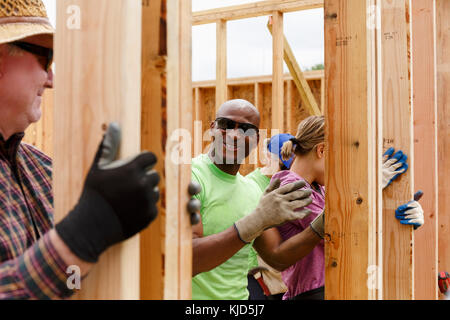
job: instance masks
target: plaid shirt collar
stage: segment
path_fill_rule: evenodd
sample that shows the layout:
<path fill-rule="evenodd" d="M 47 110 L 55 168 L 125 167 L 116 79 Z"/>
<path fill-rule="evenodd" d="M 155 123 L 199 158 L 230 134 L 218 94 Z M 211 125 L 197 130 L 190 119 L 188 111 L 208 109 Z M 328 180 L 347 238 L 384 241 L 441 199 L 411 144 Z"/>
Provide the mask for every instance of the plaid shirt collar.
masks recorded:
<path fill-rule="evenodd" d="M 17 159 L 17 155 L 19 148 L 20 145 L 25 135 L 24 133 L 19 133 L 15 134 L 6 141 L 4 139 L 2 134 L 0 134 L 0 154 L 4 156 L 6 160 L 8 160 L 11 164 L 15 163 Z"/>

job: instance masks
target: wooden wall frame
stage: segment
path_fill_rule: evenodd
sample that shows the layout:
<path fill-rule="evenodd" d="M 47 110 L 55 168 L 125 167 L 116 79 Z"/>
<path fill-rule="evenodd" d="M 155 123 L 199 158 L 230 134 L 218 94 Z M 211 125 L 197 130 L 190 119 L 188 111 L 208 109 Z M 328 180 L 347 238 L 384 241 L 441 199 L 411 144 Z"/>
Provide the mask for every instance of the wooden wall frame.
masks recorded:
<path fill-rule="evenodd" d="M 237 20 L 267 15 L 271 15 L 271 21 L 268 28 L 273 35 L 273 64 L 272 87 L 272 103 L 275 107 L 272 110 L 272 121 L 271 128 L 276 129 L 274 133 L 280 133 L 286 130 L 285 114 L 283 110 L 284 102 L 284 91 L 283 76 L 284 61 L 286 61 L 293 76 L 295 84 L 299 91 L 302 99 L 306 105 L 306 109 L 312 114 L 317 115 L 321 113 L 300 68 L 297 63 L 291 49 L 284 36 L 283 27 L 283 19 L 284 13 L 324 7 L 323 6 L 323 0 L 297 0 L 271 1 L 263 1 L 241 5 L 194 12 L 192 18 L 192 25 L 195 26 L 205 24 L 216 23 L 216 108 L 216 110 L 226 101 L 229 94 L 227 86 L 227 32 L 227 21 Z"/>
<path fill-rule="evenodd" d="M 45 95 L 43 121 L 28 128 L 26 140 L 54 157 L 54 183 L 56 220 L 61 219 L 78 199 L 82 183 L 107 122 L 119 119 L 125 133 L 122 157 L 148 148 L 160 158 L 157 169 L 162 173 L 160 215 L 148 230 L 127 242 L 110 249 L 82 284 L 84 289 L 76 298 L 85 299 L 190 299 L 192 249 L 190 223 L 185 206 L 188 200 L 187 185 L 190 180 L 190 165 L 176 165 L 167 159 L 183 138 L 171 136 L 178 129 L 205 132 L 198 127 L 193 128 L 193 120 L 208 119 L 216 108 L 205 108 L 230 98 L 245 97 L 261 110 L 263 126 L 296 132 L 294 120 L 308 115 L 299 105 L 299 97 L 293 77 L 282 74 L 282 58 L 275 58 L 274 77 L 228 79 L 226 73 L 226 21 L 273 14 L 277 26 L 274 31 L 274 53 L 282 56 L 286 47 L 281 30 L 283 13 L 325 7 L 326 71 L 303 73 L 327 118 L 326 299 L 437 299 L 436 271 L 450 271 L 448 236 L 450 228 L 449 179 L 449 82 L 450 5 L 448 0 L 394 0 L 309 0 L 263 1 L 245 5 L 191 13 L 191 0 L 115 1 L 59 0 L 57 4 L 58 26 L 66 26 L 67 5 L 78 5 L 83 11 L 82 30 L 58 28 L 55 48 L 58 71 L 55 80 L 55 90 L 48 90 Z M 218 80 L 191 84 L 191 25 L 218 23 Z M 381 155 L 388 146 L 400 148 L 409 155 L 410 171 L 383 193 L 379 188 Z M 396 206 L 410 200 L 414 191 L 421 187 L 425 193 L 422 202 L 426 225 L 413 233 L 412 228 L 399 225 L 392 215 Z M 380 20 L 379 29 L 365 28 L 375 21 Z M 144 41 L 156 34 L 159 41 Z M 114 90 L 118 82 L 125 90 Z M 164 193 L 166 188 L 171 190 L 171 197 Z M 245 167 L 249 173 L 256 165 Z M 392 257 L 395 251 L 395 264 L 392 268 Z M 216 85 L 221 88 L 216 96 Z"/>

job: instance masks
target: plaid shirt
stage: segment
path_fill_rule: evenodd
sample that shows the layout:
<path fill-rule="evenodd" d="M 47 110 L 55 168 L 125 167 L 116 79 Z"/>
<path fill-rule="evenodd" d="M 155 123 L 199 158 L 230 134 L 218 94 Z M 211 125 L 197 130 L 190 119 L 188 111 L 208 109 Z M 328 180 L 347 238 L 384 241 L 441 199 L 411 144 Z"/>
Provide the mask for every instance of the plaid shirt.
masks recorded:
<path fill-rule="evenodd" d="M 71 295 L 72 291 L 67 288 L 66 282 L 68 276 L 65 272 L 67 267 L 62 258 L 58 255 L 49 238 L 48 233 L 53 227 L 53 199 L 51 182 L 52 166 L 51 160 L 41 152 L 29 145 L 21 143 L 24 134 L 16 134 L 6 142 L 0 134 L 0 299 L 41 299 L 64 298 Z"/>

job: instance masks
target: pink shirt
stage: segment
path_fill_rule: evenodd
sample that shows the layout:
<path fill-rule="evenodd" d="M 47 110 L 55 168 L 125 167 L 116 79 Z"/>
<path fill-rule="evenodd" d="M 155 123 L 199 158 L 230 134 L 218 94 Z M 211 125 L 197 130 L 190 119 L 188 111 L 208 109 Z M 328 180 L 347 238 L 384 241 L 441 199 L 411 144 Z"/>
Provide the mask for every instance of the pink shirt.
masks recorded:
<path fill-rule="evenodd" d="M 282 299 L 288 300 L 302 293 L 324 286 L 325 281 L 324 266 L 325 261 L 324 254 L 324 241 L 322 240 L 309 254 L 281 273 L 288 290 Z M 325 206 L 325 191 L 324 187 L 320 186 L 320 192 L 313 188 L 305 181 L 308 185 L 304 188 L 311 189 L 312 193 L 311 197 L 313 201 L 310 205 L 306 207 L 312 211 L 310 215 L 304 219 L 290 222 L 278 227 L 280 234 L 284 241 L 308 228 L 310 224 L 323 210 Z M 287 170 L 276 173 L 271 180 L 278 178 L 281 180 L 281 186 L 300 180 L 305 180 L 295 173 Z"/>

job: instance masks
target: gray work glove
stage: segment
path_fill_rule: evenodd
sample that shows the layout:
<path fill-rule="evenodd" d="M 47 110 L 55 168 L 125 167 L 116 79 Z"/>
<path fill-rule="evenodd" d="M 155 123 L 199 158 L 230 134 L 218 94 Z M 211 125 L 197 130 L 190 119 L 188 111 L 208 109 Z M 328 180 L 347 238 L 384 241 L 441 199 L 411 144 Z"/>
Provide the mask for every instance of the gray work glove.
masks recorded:
<path fill-rule="evenodd" d="M 407 160 L 407 156 L 400 150 L 394 154 L 395 150 L 394 148 L 390 148 L 383 154 L 382 177 L 382 189 L 385 189 L 387 187 L 402 174 L 407 171 L 408 167 Z"/>
<path fill-rule="evenodd" d="M 267 229 L 280 225 L 286 222 L 304 218 L 312 212 L 307 209 L 296 211 L 293 210 L 301 209 L 313 202 L 310 197 L 312 190 L 299 190 L 307 184 L 303 181 L 299 181 L 280 187 L 280 179 L 275 179 L 268 187 L 262 197 L 257 207 L 253 212 L 235 223 L 235 227 L 241 240 L 246 243 L 250 243 Z"/>
<path fill-rule="evenodd" d="M 324 211 L 316 217 L 311 223 L 310 226 L 313 231 L 321 238 L 323 239 L 324 237 L 325 232 L 324 231 L 324 219 L 325 211 Z"/>

